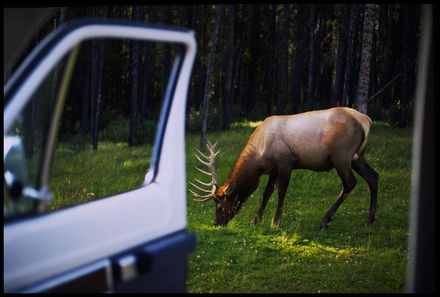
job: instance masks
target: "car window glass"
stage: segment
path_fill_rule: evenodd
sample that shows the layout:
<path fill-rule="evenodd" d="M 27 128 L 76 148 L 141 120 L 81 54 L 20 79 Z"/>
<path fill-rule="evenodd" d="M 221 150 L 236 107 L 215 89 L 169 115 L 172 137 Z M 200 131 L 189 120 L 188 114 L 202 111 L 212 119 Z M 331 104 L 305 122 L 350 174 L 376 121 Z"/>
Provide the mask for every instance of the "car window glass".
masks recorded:
<path fill-rule="evenodd" d="M 9 148 L 10 142 L 14 142 L 17 147 L 19 141 L 19 147 L 21 154 L 15 153 L 5 156 L 5 182 L 6 184 L 8 175 L 19 176 L 19 180 L 22 187 L 26 186 L 35 189 L 39 187 L 39 170 L 42 159 L 46 136 L 59 84 L 61 75 L 64 70 L 67 58 L 63 58 L 57 65 L 46 77 L 39 87 L 34 93 L 7 133 L 5 139 L 5 149 Z M 6 219 L 15 216 L 22 215 L 32 210 L 33 202 L 25 199 L 23 195 L 16 197 L 11 196 L 6 185 L 4 186 L 4 214 Z"/>
<path fill-rule="evenodd" d="M 59 139 L 52 164 L 50 180 L 50 188 L 55 198 L 47 205 L 46 210 L 50 211 L 91 201 L 132 190 L 142 185 L 151 165 L 151 157 L 162 101 L 176 50 L 168 45 L 139 41 L 102 39 L 85 42 L 78 60 L 66 101 L 64 114 L 59 130 Z"/>
<path fill-rule="evenodd" d="M 82 42 L 65 100 L 64 109 L 59 126 L 57 141 L 50 169 L 49 186 L 53 199 L 42 208 L 44 213 L 118 194 L 134 189 L 142 185 L 149 170 L 154 141 L 163 98 L 177 50 L 174 46 L 167 44 L 128 40 L 108 39 L 98 39 Z M 49 120 L 51 115 L 48 104 L 53 104 L 54 93 L 58 85 L 53 83 L 58 79 L 61 63 L 36 93 L 21 116 L 20 122 L 22 126 L 35 127 L 30 134 L 24 127 L 20 132 L 23 136 L 23 143 L 26 148 L 26 157 L 32 186 L 37 186 L 39 162 L 37 158 L 43 148 L 44 132 L 43 122 Z M 40 121 L 41 125 L 29 125 L 30 121 Z"/>

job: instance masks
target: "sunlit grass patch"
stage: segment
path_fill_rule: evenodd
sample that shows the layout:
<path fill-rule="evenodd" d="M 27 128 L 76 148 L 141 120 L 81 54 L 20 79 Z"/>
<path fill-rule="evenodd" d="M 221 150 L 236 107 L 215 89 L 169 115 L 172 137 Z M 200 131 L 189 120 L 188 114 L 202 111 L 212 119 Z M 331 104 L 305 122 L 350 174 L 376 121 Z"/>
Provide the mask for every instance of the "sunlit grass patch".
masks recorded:
<path fill-rule="evenodd" d="M 231 125 L 233 127 L 242 127 L 255 128 L 263 122 L 261 121 L 244 121 L 240 122 L 236 122 Z"/>

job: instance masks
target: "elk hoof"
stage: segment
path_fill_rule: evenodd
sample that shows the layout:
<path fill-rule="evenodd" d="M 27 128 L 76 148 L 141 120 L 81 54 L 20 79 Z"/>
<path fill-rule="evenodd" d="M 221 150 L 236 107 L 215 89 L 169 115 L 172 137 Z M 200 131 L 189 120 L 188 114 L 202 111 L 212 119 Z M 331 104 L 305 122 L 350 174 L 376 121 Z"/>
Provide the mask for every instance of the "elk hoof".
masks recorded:
<path fill-rule="evenodd" d="M 371 216 L 369 216 L 368 223 L 370 225 L 374 223 L 377 219 L 377 216 L 375 215 Z"/>
<path fill-rule="evenodd" d="M 251 222 L 252 225 L 255 225 L 259 223 L 259 220 L 256 216 Z"/>
<path fill-rule="evenodd" d="M 323 231 L 327 229 L 328 227 L 328 223 L 321 223 L 320 226 L 320 230 Z"/>
<path fill-rule="evenodd" d="M 279 223 L 280 223 L 280 219 L 274 219 L 272 223 L 272 226 L 277 227 L 278 227 Z"/>
<path fill-rule="evenodd" d="M 331 220 L 330 218 L 325 217 L 322 221 L 320 225 L 320 227 L 321 231 L 322 231 L 328 228 L 329 224 Z"/>

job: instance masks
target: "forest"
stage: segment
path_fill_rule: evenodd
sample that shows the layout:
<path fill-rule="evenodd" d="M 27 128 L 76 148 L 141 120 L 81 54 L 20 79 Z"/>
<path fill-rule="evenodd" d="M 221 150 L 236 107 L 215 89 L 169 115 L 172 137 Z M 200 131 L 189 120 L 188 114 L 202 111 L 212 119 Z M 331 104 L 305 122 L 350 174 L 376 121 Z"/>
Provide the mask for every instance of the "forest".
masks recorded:
<path fill-rule="evenodd" d="M 51 17 L 39 31 L 29 48 L 33 47 L 52 31 L 71 20 L 88 17 L 102 17 L 194 29 L 198 47 L 187 104 L 187 131 L 205 134 L 207 130 L 212 131 L 228 129 L 232 123 L 243 119 L 260 120 L 275 114 L 290 114 L 336 106 L 351 106 L 367 114 L 375 121 L 383 121 L 401 128 L 412 124 L 421 6 L 413 4 L 275 4 L 181 5 L 66 7 L 56 9 Z M 129 146 L 146 141 L 140 136 L 151 121 L 156 122 L 165 86 L 157 82 L 167 80 L 175 49 L 168 45 L 157 46 L 130 41 L 115 44 L 96 41 L 84 46 L 75 70 L 75 87 L 68 94 L 60 135 L 87 134 L 96 150 L 100 131 L 111 125 L 110 120 L 122 110 L 121 117 L 129 122 Z M 118 63 L 124 66 L 118 70 L 111 66 Z"/>

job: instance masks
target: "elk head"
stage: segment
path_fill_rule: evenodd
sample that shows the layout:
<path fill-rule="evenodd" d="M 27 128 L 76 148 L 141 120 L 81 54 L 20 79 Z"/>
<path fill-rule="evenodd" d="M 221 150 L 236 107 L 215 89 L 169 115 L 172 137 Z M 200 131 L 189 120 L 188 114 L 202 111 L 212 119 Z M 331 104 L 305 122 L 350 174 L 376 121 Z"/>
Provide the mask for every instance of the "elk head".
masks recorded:
<path fill-rule="evenodd" d="M 197 149 L 195 156 L 200 162 L 203 165 L 207 167 L 208 171 L 203 170 L 197 167 L 194 167 L 202 173 L 211 177 L 211 182 L 204 182 L 198 179 L 195 179 L 196 184 L 192 182 L 189 183 L 196 189 L 204 193 L 203 194 L 199 194 L 189 189 L 193 196 L 200 198 L 201 199 L 193 199 L 199 202 L 204 202 L 212 200 L 215 202 L 215 215 L 214 226 L 226 225 L 231 220 L 238 210 L 237 205 L 237 197 L 231 197 L 233 193 L 229 183 L 218 188 L 217 187 L 217 174 L 215 164 L 216 158 L 220 150 L 216 150 L 216 142 L 213 146 L 208 140 L 206 146 L 209 152 L 209 157 Z"/>

